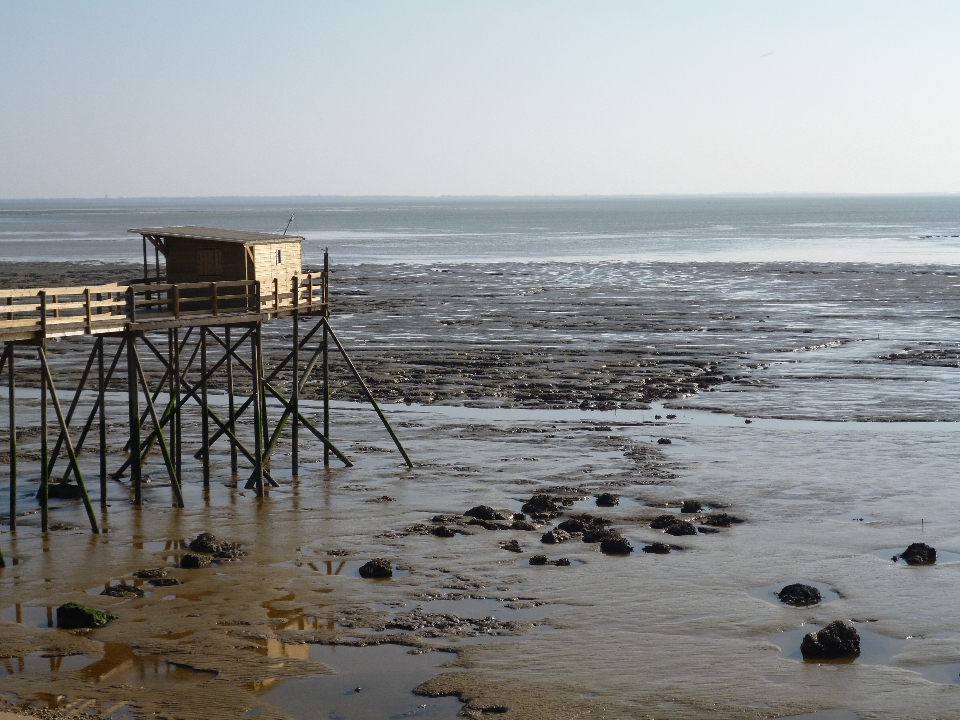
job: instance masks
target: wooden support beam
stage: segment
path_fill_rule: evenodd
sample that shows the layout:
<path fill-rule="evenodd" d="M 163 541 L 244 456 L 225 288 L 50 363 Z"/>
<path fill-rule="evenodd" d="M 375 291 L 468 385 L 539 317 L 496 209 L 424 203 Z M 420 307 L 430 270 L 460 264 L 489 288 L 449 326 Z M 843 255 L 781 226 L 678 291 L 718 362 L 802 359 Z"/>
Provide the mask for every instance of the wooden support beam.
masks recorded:
<path fill-rule="evenodd" d="M 380 418 L 402 456 L 408 467 L 414 467 L 411 461 L 384 414 L 375 400 L 361 376 L 347 354 L 345 349 L 332 329 L 327 322 L 325 317 L 324 321 L 326 325 L 329 336 L 337 347 L 348 367 L 351 371 L 361 388 L 368 401 L 369 401 Z"/>
<path fill-rule="evenodd" d="M 233 433 L 236 434 L 233 366 L 233 357 L 228 355 L 226 364 L 228 403 L 228 426 Z M 230 446 L 231 464 L 231 474 L 235 476 L 238 470 L 237 453 L 236 446 L 231 442 Z M 230 347 L 230 326 L 226 326 L 224 330 L 225 334 L 224 340 L 227 347 Z"/>
<path fill-rule="evenodd" d="M 101 508 L 105 510 L 107 503 L 107 430 L 105 412 L 105 393 L 109 378 L 105 378 L 104 367 L 105 339 L 101 336 L 99 345 L 98 362 L 98 397 L 94 409 L 99 408 L 99 418 L 100 474 L 100 500 Z M 111 375 L 118 359 L 119 361 L 119 351 L 111 367 Z"/>
<path fill-rule="evenodd" d="M 262 389 L 261 384 L 262 376 L 259 371 L 260 363 L 258 352 L 261 347 L 260 340 L 260 324 L 258 324 L 251 339 L 251 361 L 250 368 L 252 387 L 252 394 L 254 410 L 255 458 L 253 475 L 247 484 L 249 488 L 251 481 L 258 497 L 263 495 L 263 461 L 262 450 L 263 434 L 262 425 L 263 421 L 261 399 Z"/>
<path fill-rule="evenodd" d="M 66 420 L 68 427 L 71 422 L 75 411 L 80 399 L 91 369 L 96 358 L 98 346 L 102 339 L 98 338 L 89 356 L 72 401 L 67 413 Z M 51 477 L 63 442 L 64 436 L 62 431 L 54 445 L 49 462 L 48 473 Z"/>
<path fill-rule="evenodd" d="M 150 416 L 154 425 L 164 461 L 170 479 L 175 507 L 183 508 L 184 504 L 179 478 L 176 472 L 163 434 L 162 429 L 140 360 L 139 355 L 134 345 L 134 359 L 140 384 L 142 388 Z"/>
<path fill-rule="evenodd" d="M 127 359 L 128 407 L 130 426 L 130 440 L 129 444 L 131 479 L 134 489 L 134 504 L 139 507 L 142 503 L 142 470 L 140 449 L 141 441 L 136 371 L 135 364 L 135 343 L 136 337 L 134 333 L 127 333 L 126 339 Z"/>
<path fill-rule="evenodd" d="M 328 331 L 326 320 L 328 313 L 324 310 L 322 346 L 322 364 L 323 408 L 323 434 L 329 438 L 330 428 L 330 384 L 329 380 Z M 322 281 L 324 285 L 322 289 L 322 301 L 326 304 L 326 286 L 329 270 L 329 255 L 327 249 L 325 249 Z M 329 450 L 325 446 L 324 451 L 324 468 L 330 468 Z M 312 277 L 311 275 L 310 300 L 312 305 Z"/>
<path fill-rule="evenodd" d="M 41 532 L 47 532 L 49 517 L 49 496 L 48 489 L 49 483 L 48 464 L 48 437 L 47 384 L 46 373 L 40 372 L 40 461 L 41 469 L 40 488 L 38 494 L 41 511 Z M 38 352 L 38 359 L 43 358 L 43 344 L 46 340 L 42 340 Z M 41 304 L 45 305 L 43 294 L 41 292 Z"/>
<path fill-rule="evenodd" d="M 208 406 L 207 385 L 207 364 L 206 341 L 208 328 L 202 327 L 200 333 L 201 376 L 200 380 L 201 396 L 201 405 L 204 410 L 201 414 L 201 448 L 203 453 L 202 460 L 203 485 L 205 489 L 209 488 L 210 473 L 209 450 L 209 422 L 206 410 Z"/>
<path fill-rule="evenodd" d="M 292 283 L 292 290 L 294 309 L 292 322 L 293 328 L 293 349 L 291 399 L 293 420 L 292 431 L 292 440 L 291 463 L 292 477 L 298 478 L 299 472 L 299 354 L 299 313 L 298 309 L 299 303 L 299 278 L 293 276 Z M 278 423 L 278 436 L 282 423 Z"/>
<path fill-rule="evenodd" d="M 8 373 L 9 442 L 9 468 L 10 472 L 9 523 L 11 532 L 16 532 L 17 502 L 17 434 L 16 423 L 15 378 L 14 345 L 8 344 L 5 349 L 5 357 Z"/>
<path fill-rule="evenodd" d="M 42 372 L 45 378 L 51 401 L 53 405 L 61 431 L 64 436 L 64 443 L 70 462 L 73 467 L 77 483 L 81 493 L 81 497 L 91 526 L 91 530 L 95 535 L 100 532 L 95 514 L 86 489 L 77 457 L 71 441 L 66 420 L 61 408 L 45 353 L 42 346 L 39 350 Z"/>

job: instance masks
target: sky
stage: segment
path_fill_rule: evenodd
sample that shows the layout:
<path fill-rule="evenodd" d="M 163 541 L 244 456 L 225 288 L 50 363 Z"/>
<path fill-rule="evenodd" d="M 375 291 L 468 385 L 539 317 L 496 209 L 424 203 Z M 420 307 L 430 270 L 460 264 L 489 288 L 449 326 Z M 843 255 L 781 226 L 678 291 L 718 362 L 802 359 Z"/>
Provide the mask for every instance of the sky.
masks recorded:
<path fill-rule="evenodd" d="M 592 0 L 289 2 L 0 0 L 0 198 L 345 195 L 614 195 L 739 193 L 960 193 L 960 2 L 849 0 L 661 2 Z"/>

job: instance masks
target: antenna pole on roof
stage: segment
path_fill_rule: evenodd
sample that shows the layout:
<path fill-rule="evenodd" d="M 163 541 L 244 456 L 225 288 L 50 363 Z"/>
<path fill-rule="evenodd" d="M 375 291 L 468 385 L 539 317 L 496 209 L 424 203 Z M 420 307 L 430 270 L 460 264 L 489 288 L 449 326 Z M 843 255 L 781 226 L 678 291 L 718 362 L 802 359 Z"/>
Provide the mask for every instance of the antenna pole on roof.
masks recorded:
<path fill-rule="evenodd" d="M 287 222 L 286 226 L 282 234 L 285 235 L 290 225 L 293 221 L 295 217 L 296 216 L 292 214 Z"/>

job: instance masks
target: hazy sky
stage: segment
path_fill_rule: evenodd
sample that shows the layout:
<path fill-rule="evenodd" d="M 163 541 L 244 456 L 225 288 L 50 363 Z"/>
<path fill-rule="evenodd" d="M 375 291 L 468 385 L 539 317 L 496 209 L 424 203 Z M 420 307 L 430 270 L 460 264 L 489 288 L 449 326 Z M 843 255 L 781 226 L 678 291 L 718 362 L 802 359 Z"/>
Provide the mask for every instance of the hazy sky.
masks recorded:
<path fill-rule="evenodd" d="M 609 2 L 467 2 L 302 2 L 59 2 L 0 0 L 0 198 L 36 197 L 369 194 L 626 194 L 744 192 L 959 192 L 960 173 L 960 2 L 903 1 Z"/>

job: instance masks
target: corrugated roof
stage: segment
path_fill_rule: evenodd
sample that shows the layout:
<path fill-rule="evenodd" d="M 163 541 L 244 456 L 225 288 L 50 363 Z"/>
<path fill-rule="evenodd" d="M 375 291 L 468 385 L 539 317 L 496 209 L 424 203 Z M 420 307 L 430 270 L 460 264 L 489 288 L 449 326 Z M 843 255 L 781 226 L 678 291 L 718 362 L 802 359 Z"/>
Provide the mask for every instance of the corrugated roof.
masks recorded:
<path fill-rule="evenodd" d="M 128 232 L 157 237 L 168 237 L 200 240 L 230 242 L 248 245 L 249 244 L 302 241 L 302 236 L 211 228 L 195 226 L 174 226 L 170 227 L 130 228 Z"/>

